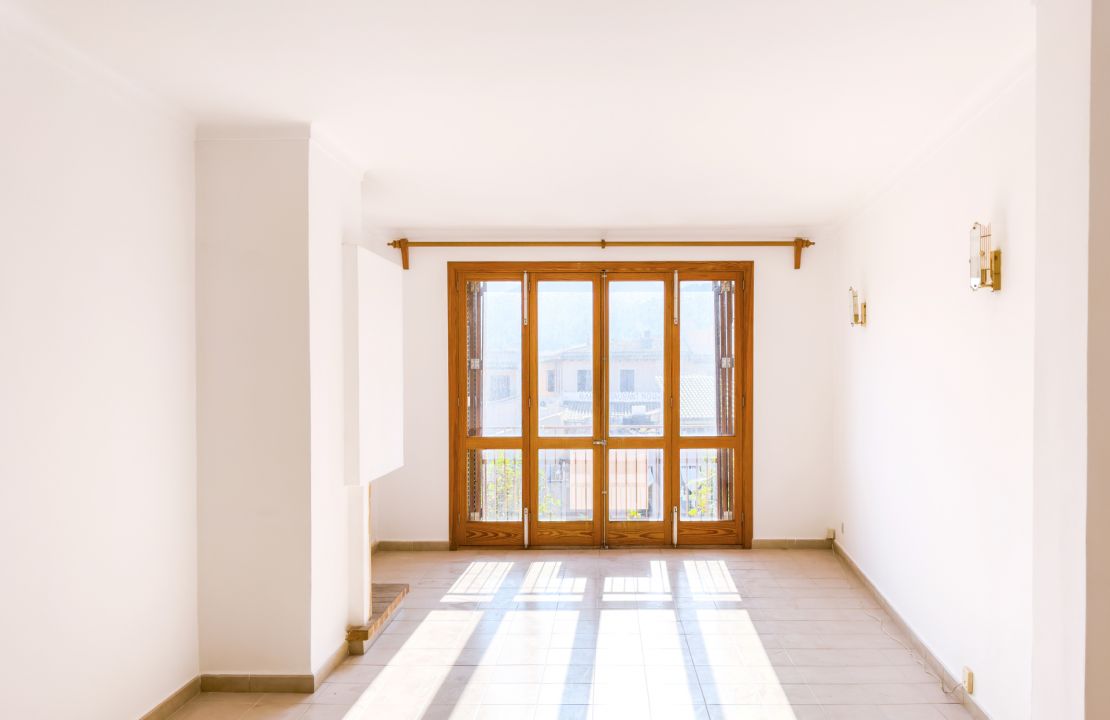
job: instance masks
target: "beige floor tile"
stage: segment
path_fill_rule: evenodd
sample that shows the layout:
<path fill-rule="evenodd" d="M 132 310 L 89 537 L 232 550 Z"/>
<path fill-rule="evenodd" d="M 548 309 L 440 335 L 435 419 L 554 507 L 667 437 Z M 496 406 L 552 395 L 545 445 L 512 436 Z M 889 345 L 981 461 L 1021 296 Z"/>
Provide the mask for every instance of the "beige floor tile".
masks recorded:
<path fill-rule="evenodd" d="M 199 701 L 195 698 L 172 715 L 172 720 L 239 720 L 252 706 L 251 704 L 217 701 Z"/>
<path fill-rule="evenodd" d="M 327 682 L 364 683 L 369 684 L 381 673 L 383 666 L 367 665 L 351 662 L 344 662 L 337 667 L 327 678 Z"/>
<path fill-rule="evenodd" d="M 311 697 L 310 704 L 317 704 L 345 706 L 354 705 L 368 689 L 367 684 L 355 683 L 340 683 L 324 682 Z"/>
<path fill-rule="evenodd" d="M 938 682 L 936 678 L 930 675 L 917 665 L 888 665 L 884 666 L 846 666 L 800 667 L 796 668 L 804 682 L 812 684 L 856 684 L 879 683 L 921 683 L 934 684 Z"/>
<path fill-rule="evenodd" d="M 422 720 L 474 720 L 480 706 L 460 704 L 451 706 L 441 705 L 428 707 L 425 712 L 421 715 Z"/>
<path fill-rule="evenodd" d="M 829 706 L 825 708 L 825 712 L 827 720 L 943 720 L 944 716 L 934 707 L 923 705 L 855 705 L 853 706 Z"/>
<path fill-rule="evenodd" d="M 650 708 L 650 717 L 654 720 L 709 720 L 708 708 L 703 704 L 679 704 L 675 705 L 663 704 L 653 704 Z"/>
<path fill-rule="evenodd" d="M 263 693 L 258 695 L 257 705 L 263 706 L 270 705 L 284 705 L 311 704 L 312 698 L 312 694 L 306 693 Z"/>
<path fill-rule="evenodd" d="M 486 686 L 482 699 L 482 705 L 534 705 L 539 701 L 541 685 L 537 683 L 494 683 Z"/>
<path fill-rule="evenodd" d="M 650 709 L 647 705 L 640 707 L 632 707 L 617 705 L 595 705 L 592 709 L 592 716 L 593 720 L 644 720 L 651 717 L 650 713 Z"/>
<path fill-rule="evenodd" d="M 534 720 L 589 720 L 593 717 L 591 705 L 550 705 L 540 704 L 535 709 Z"/>
<path fill-rule="evenodd" d="M 264 695 L 260 693 L 211 692 L 210 692 L 202 692 L 195 697 L 192 702 L 199 703 L 224 703 L 253 705 Z"/>
<path fill-rule="evenodd" d="M 705 703 L 701 687 L 698 683 L 648 684 L 648 698 L 650 705 L 704 705 Z"/>
<path fill-rule="evenodd" d="M 701 686 L 707 704 L 730 705 L 755 705 L 759 706 L 806 705 L 818 704 L 811 690 L 807 685 L 786 685 L 775 682 L 771 683 L 706 683 Z"/>
<path fill-rule="evenodd" d="M 809 686 L 820 704 L 825 705 L 894 705 L 917 704 L 934 704 L 943 702 L 945 698 L 939 687 L 925 684 L 877 683 L 875 684 L 848 684 L 814 685 Z"/>
<path fill-rule="evenodd" d="M 358 713 L 353 713 L 350 708 L 343 706 L 315 705 L 309 705 L 304 713 L 298 720 L 363 720 Z"/>
<path fill-rule="evenodd" d="M 572 683 L 562 684 L 546 683 L 541 685 L 538 697 L 538 703 L 542 705 L 589 705 L 593 698 L 593 685 L 588 683 Z"/>
<path fill-rule="evenodd" d="M 241 716 L 239 720 L 300 720 L 305 714 L 309 708 L 309 704 L 292 704 L 288 705 L 272 704 L 270 705 L 256 705 L 250 708 Z"/>
<path fill-rule="evenodd" d="M 479 707 L 474 720 L 532 720 L 535 714 L 536 706 L 532 705 L 483 705 Z"/>

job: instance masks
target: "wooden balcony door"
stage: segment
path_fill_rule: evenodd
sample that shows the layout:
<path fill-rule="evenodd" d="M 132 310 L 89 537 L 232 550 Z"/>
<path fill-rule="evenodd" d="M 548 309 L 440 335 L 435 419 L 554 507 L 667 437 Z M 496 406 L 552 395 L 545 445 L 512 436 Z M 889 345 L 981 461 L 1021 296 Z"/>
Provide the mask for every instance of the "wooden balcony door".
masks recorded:
<path fill-rule="evenodd" d="M 600 545 L 603 442 L 601 410 L 601 272 L 584 272 L 529 272 L 531 315 L 534 319 L 530 334 L 532 366 L 530 419 L 534 466 L 528 495 L 536 512 L 529 512 L 529 542 L 537 546 Z"/>
<path fill-rule="evenodd" d="M 751 413 L 750 263 L 489 263 L 449 264 L 452 545 L 585 546 L 750 545 Z"/>

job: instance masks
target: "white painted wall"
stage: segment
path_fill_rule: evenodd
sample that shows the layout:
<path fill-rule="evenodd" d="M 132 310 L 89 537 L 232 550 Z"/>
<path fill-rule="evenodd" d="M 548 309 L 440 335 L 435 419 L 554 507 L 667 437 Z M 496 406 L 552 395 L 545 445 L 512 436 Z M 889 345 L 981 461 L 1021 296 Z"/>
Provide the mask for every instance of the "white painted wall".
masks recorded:
<path fill-rule="evenodd" d="M 198 222 L 198 406 L 201 671 L 207 673 L 304 674 L 317 672 L 344 644 L 349 602 L 349 505 L 365 506 L 365 490 L 351 492 L 345 483 L 345 447 L 342 247 L 361 236 L 361 175 L 304 126 L 204 129 L 197 142 Z"/>
<path fill-rule="evenodd" d="M 1035 252 L 1034 75 L 1031 63 L 973 117 L 838 230 L 843 252 L 834 301 L 842 310 L 835 329 L 844 355 L 836 421 L 840 483 L 840 542 L 956 678 L 967 665 L 976 672 L 976 699 L 993 718 L 1030 718 L 1033 513 L 1033 313 Z M 992 222 L 995 242 L 1003 251 L 1003 292 L 970 291 L 968 281 L 968 233 L 974 221 Z M 868 304 L 868 326 L 849 328 L 847 287 L 854 285 Z"/>
<path fill-rule="evenodd" d="M 347 482 L 351 484 L 366 484 L 402 466 L 404 459 L 404 385 L 405 377 L 403 340 L 402 271 L 399 265 L 358 245 L 345 246 L 346 333 L 348 393 Z"/>
<path fill-rule="evenodd" d="M 308 280 L 308 140 L 302 128 L 265 135 L 244 136 L 219 132 L 197 138 L 197 246 L 199 593 L 201 670 L 207 673 L 309 673 L 310 494 Z"/>
<path fill-rule="evenodd" d="M 1088 437 L 1097 441 L 1088 443 L 1087 566 L 1086 671 L 1085 708 L 1088 718 L 1110 717 L 1110 685 L 1104 681 L 1110 673 L 1110 592 L 1110 444 L 1098 440 L 1110 437 L 1110 379 L 1105 369 L 1110 366 L 1110 289 L 1106 281 L 1110 276 L 1110 168 L 1110 3 L 1104 1 L 1094 6 L 1092 19 L 1090 212 L 1088 350 Z"/>
<path fill-rule="evenodd" d="M 1034 465 L 1033 646 L 1033 718 L 1076 720 L 1084 717 L 1084 681 L 1087 472 L 1087 420 L 1088 244 L 1090 240 L 1090 164 L 1091 0 L 1055 0 L 1037 3 L 1037 171 L 1037 224 L 1034 371 Z"/>
<path fill-rule="evenodd" d="M 349 523 L 348 502 L 359 512 L 367 505 L 365 488 L 348 488 L 345 479 L 345 431 L 343 245 L 357 243 L 361 235 L 361 172 L 350 165 L 335 151 L 313 138 L 308 145 L 308 262 L 309 346 L 311 513 L 311 669 L 315 673 L 344 645 L 349 611 L 349 573 L 359 569 L 348 566 L 348 552 L 366 544 L 364 526 Z M 360 586 L 367 573 L 357 575 Z"/>
<path fill-rule="evenodd" d="M 0 133 L 4 147 L 0 171 L 0 503 L 0 635 L 4 717 L 51 720 L 74 717 L 108 720 L 138 717 L 197 675 L 193 152 L 192 125 L 76 55 L 0 4 Z"/>
<path fill-rule="evenodd" d="M 754 534 L 756 538 L 825 538 L 833 495 L 829 468 L 831 460 L 832 322 L 831 282 L 836 265 L 834 245 L 811 233 L 817 245 L 805 251 L 802 270 L 794 271 L 789 248 L 656 248 L 616 249 L 570 248 L 429 248 L 412 251 L 411 269 L 404 273 L 405 445 L 404 467 L 374 483 L 374 535 L 379 540 L 448 540 L 448 403 L 446 262 L 490 260 L 755 260 L 754 431 Z M 380 230 L 372 236 L 371 249 L 398 263 L 397 251 L 384 246 Z M 796 230 L 779 228 L 760 236 L 792 237 Z"/>

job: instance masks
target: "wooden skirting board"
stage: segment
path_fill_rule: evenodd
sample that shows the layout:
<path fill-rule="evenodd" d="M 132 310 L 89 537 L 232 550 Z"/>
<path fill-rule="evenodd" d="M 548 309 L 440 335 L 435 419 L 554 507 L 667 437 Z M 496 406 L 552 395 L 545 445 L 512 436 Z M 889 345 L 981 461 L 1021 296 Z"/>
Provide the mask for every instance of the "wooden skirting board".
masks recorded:
<path fill-rule="evenodd" d="M 752 544 L 752 549 L 831 549 L 833 541 L 829 539 L 824 539 L 786 538 L 784 539 L 753 539 Z"/>
<path fill-rule="evenodd" d="M 981 709 L 973 698 L 966 693 L 960 682 L 951 675 L 927 645 L 908 624 L 851 557 L 837 541 L 832 541 L 833 550 L 843 563 L 875 597 L 884 611 L 890 616 L 900 632 L 908 638 L 914 652 L 918 654 L 932 672 L 942 678 L 944 687 L 957 689 L 952 693 L 975 720 L 990 720 L 989 716 Z"/>
<path fill-rule="evenodd" d="M 272 675 L 230 674 L 205 674 L 200 677 L 202 692 L 306 693 L 314 692 L 316 685 L 315 676 L 310 674 Z"/>
<path fill-rule="evenodd" d="M 446 551 L 450 549 L 450 543 L 447 541 L 403 541 L 381 540 L 373 543 L 371 549 L 371 553 L 382 551 Z"/>

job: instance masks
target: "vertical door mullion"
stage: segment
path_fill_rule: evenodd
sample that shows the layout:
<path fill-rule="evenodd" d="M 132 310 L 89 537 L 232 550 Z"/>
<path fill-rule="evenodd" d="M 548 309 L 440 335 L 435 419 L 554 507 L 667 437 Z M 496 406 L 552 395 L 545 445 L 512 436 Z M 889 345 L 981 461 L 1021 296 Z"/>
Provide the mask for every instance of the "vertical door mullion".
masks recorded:
<path fill-rule="evenodd" d="M 674 510 L 679 504 L 679 491 L 677 454 L 678 452 L 676 439 L 679 432 L 680 378 L 680 370 L 678 361 L 680 320 L 679 313 L 679 273 L 675 270 L 665 281 L 671 285 L 666 294 L 667 300 L 671 305 L 667 316 L 674 322 L 668 322 L 665 337 L 665 382 L 668 386 L 665 390 L 666 400 L 668 404 L 664 424 L 665 449 L 664 456 L 665 470 L 664 474 L 668 484 L 666 495 L 669 499 L 666 510 L 669 519 L 667 538 L 668 543 L 678 536 L 678 517 Z"/>
<path fill-rule="evenodd" d="M 609 519 L 609 475 L 608 471 L 609 407 L 608 389 L 609 353 L 608 325 L 609 319 L 609 285 L 607 272 L 602 270 L 598 279 L 599 287 L 597 303 L 595 307 L 596 341 L 596 364 L 598 369 L 595 380 L 597 424 L 595 428 L 594 439 L 601 444 L 594 444 L 595 468 L 598 480 L 596 493 L 600 534 L 600 540 L 603 547 L 608 548 L 607 530 Z"/>
<path fill-rule="evenodd" d="M 522 302 L 522 326 L 521 331 L 522 353 L 522 420 L 521 425 L 522 439 L 522 521 L 523 543 L 527 545 L 526 538 L 530 535 L 535 538 L 535 509 L 538 503 L 538 498 L 533 499 L 533 494 L 537 492 L 538 484 L 532 480 L 534 465 L 533 456 L 534 435 L 533 418 L 535 369 L 539 364 L 532 361 L 532 350 L 535 346 L 535 321 L 529 322 L 529 318 L 535 318 L 535 311 L 530 307 L 535 301 L 535 293 L 528 285 L 535 280 L 525 271 L 521 274 Z"/>

